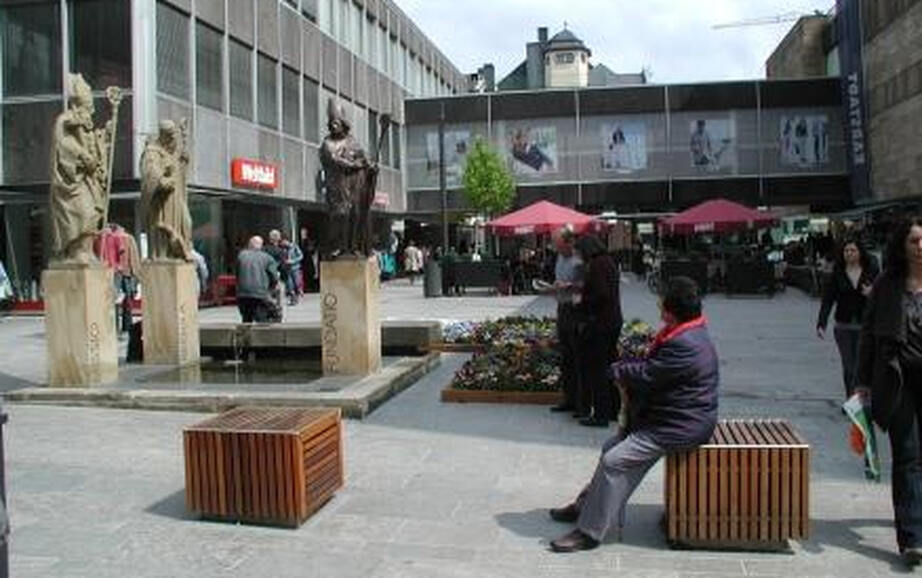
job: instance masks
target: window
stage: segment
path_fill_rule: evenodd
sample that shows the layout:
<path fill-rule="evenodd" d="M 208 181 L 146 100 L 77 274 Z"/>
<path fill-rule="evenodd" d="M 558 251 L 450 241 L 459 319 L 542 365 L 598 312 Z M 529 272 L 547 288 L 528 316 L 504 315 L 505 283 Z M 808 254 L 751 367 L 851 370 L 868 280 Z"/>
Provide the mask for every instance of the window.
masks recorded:
<path fill-rule="evenodd" d="M 282 71 L 282 123 L 284 132 L 289 135 L 296 137 L 300 136 L 300 109 L 299 74 L 293 70 L 283 66 Z"/>
<path fill-rule="evenodd" d="M 223 86 L 223 34 L 201 22 L 197 22 L 196 29 L 196 99 L 198 104 L 207 107 L 217 110 L 223 110 L 224 103 Z"/>
<path fill-rule="evenodd" d="M 318 12 L 319 23 L 321 30 L 331 36 L 334 36 L 335 30 L 334 24 L 335 4 L 336 0 L 319 0 L 319 14 Z"/>
<path fill-rule="evenodd" d="M 351 9 L 350 13 L 351 35 L 351 48 L 354 53 L 360 56 L 364 56 L 364 31 L 363 27 L 365 20 L 362 14 L 360 7 L 350 2 Z"/>
<path fill-rule="evenodd" d="M 368 110 L 368 124 L 367 128 L 368 140 L 368 153 L 373 159 L 378 145 L 378 115 L 374 111 Z"/>
<path fill-rule="evenodd" d="M 391 148 L 390 143 L 393 136 L 392 131 L 389 130 L 387 135 L 381 140 L 380 163 L 385 166 L 391 166 L 390 153 Z"/>
<path fill-rule="evenodd" d="M 109 86 L 131 87 L 132 83 L 131 64 L 131 51 L 125 48 L 131 45 L 130 27 L 130 4 L 121 0 L 71 0 L 70 5 L 71 70 L 80 71 L 90 85 L 99 89 Z"/>
<path fill-rule="evenodd" d="M 394 169 L 399 170 L 401 169 L 401 134 L 402 126 L 395 122 L 392 125 L 391 129 L 393 144 L 393 161 L 392 165 Z"/>
<path fill-rule="evenodd" d="M 230 113 L 235 116 L 247 120 L 253 120 L 252 70 L 252 52 L 250 48 L 232 38 L 229 43 L 230 108 Z"/>
<path fill-rule="evenodd" d="M 276 73 L 276 62 L 264 54 L 258 54 L 257 69 L 257 96 L 258 118 L 259 124 L 274 129 L 278 129 L 278 91 Z"/>
<path fill-rule="evenodd" d="M 304 139 L 311 142 L 319 142 L 319 133 L 320 129 L 319 124 L 320 113 L 319 102 L 319 84 L 305 76 L 304 81 Z"/>
<path fill-rule="evenodd" d="M 382 72 L 387 73 L 388 67 L 387 63 L 389 54 L 389 48 L 386 29 L 379 26 L 377 29 L 378 53 L 377 59 L 378 65 L 378 69 Z"/>
<path fill-rule="evenodd" d="M 189 38 L 188 33 L 189 17 L 161 2 L 157 2 L 157 43 L 156 50 L 157 64 L 158 90 L 167 94 L 185 99 L 189 98 L 190 85 L 189 76 Z"/>
<path fill-rule="evenodd" d="M 301 0 L 301 9 L 302 13 L 307 19 L 316 24 L 318 19 L 318 0 Z"/>
<path fill-rule="evenodd" d="M 21 5 L 11 5 L 0 10 L 0 24 L 3 78 L 2 83 L 4 96 L 15 96 L 61 93 L 62 63 L 60 16 L 60 6 L 56 1 Z"/>
<path fill-rule="evenodd" d="M 374 20 L 367 18 L 365 24 L 365 43 L 366 51 L 365 58 L 369 65 L 373 66 L 377 66 L 376 62 L 378 45 L 377 44 L 377 36 L 376 36 L 378 28 Z"/>
<path fill-rule="evenodd" d="M 347 47 L 352 46 L 348 37 L 350 28 L 349 24 L 350 16 L 349 5 L 351 0 L 339 0 L 339 8 L 338 33 L 337 38 L 341 44 Z"/>
<path fill-rule="evenodd" d="M 557 65 L 569 64 L 573 63 L 575 59 L 574 54 L 569 52 L 564 53 L 558 53 L 554 55 L 555 61 Z"/>

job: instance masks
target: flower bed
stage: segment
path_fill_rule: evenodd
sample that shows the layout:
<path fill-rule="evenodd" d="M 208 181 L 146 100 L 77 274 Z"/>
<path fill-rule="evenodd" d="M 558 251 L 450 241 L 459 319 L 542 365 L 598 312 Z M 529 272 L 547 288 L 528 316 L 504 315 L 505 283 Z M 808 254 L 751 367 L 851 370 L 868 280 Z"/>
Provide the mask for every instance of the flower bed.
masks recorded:
<path fill-rule="evenodd" d="M 551 404 L 560 402 L 560 371 L 561 359 L 556 347 L 556 327 L 554 318 L 517 317 L 479 324 L 473 323 L 452 324 L 444 330 L 447 347 L 473 347 L 474 355 L 458 371 L 442 396 L 443 401 L 527 403 L 542 403 Z M 625 325 L 618 343 L 619 355 L 623 358 L 638 358 L 643 356 L 653 334 L 653 328 L 640 320 L 633 320 Z"/>

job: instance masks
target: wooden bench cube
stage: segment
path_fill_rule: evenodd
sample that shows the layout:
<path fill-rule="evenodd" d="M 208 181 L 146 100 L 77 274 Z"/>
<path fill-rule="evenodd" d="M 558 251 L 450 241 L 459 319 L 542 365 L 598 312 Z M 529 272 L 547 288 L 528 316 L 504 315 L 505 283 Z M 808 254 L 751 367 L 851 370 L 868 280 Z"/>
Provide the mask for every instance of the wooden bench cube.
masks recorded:
<path fill-rule="evenodd" d="M 184 429 L 184 442 L 187 510 L 205 518 L 270 524 L 296 527 L 322 506 L 343 484 L 344 474 L 340 409 L 252 408 L 245 407 L 235 409 Z"/>
<path fill-rule="evenodd" d="M 786 547 L 788 539 L 806 539 L 809 535 L 809 446 L 794 430 L 787 420 L 728 420 L 719 423 L 710 441 L 690 452 L 673 454 L 667 457 L 665 479 L 666 531 L 669 544 L 691 547 L 773 549 Z"/>

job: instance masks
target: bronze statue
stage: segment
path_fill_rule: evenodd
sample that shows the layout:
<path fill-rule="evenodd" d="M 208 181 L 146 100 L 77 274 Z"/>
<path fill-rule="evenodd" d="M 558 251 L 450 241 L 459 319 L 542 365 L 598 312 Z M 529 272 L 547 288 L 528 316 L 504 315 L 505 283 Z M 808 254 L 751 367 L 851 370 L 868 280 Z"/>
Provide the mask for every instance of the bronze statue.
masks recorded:
<path fill-rule="evenodd" d="M 93 251 L 94 238 L 107 221 L 116 125 L 121 93 L 117 87 L 109 87 L 106 92 L 112 111 L 111 118 L 102 129 L 95 129 L 92 120 L 95 111 L 92 91 L 80 74 L 71 74 L 68 108 L 58 116 L 54 124 L 52 141 L 50 203 L 52 259 L 61 262 L 91 263 L 97 261 Z"/>
<path fill-rule="evenodd" d="M 158 137 L 148 139 L 141 161 L 141 209 L 148 237 L 149 255 L 152 260 L 174 260 L 193 261 L 191 237 L 192 222 L 187 202 L 186 175 L 189 159 L 186 149 L 186 119 L 177 124 L 170 120 L 160 122 Z"/>
<path fill-rule="evenodd" d="M 328 104 L 328 134 L 324 139 L 320 153 L 324 176 L 325 194 L 330 213 L 330 223 L 324 254 L 327 259 L 349 254 L 365 256 L 370 254 L 371 218 L 370 211 L 374 198 L 379 169 L 377 159 L 370 160 L 354 137 L 350 134 L 351 126 L 340 107 L 331 99 Z M 382 114 L 382 139 L 389 124 L 388 116 Z"/>

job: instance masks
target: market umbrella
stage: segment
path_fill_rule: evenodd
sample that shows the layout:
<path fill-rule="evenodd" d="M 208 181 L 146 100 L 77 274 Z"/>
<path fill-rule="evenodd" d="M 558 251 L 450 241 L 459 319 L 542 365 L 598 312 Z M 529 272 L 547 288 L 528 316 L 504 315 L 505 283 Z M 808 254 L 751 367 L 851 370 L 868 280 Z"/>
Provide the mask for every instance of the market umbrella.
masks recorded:
<path fill-rule="evenodd" d="M 659 227 L 662 233 L 674 234 L 715 233 L 731 232 L 739 230 L 763 228 L 776 224 L 777 218 L 770 213 L 753 209 L 725 199 L 716 199 L 702 203 L 673 216 L 659 221 Z"/>
<path fill-rule="evenodd" d="M 575 233 L 600 230 L 605 226 L 602 222 L 593 217 L 548 201 L 540 201 L 526 207 L 493 220 L 486 223 L 487 228 L 497 235 L 506 236 L 551 233 L 567 225 L 572 226 Z"/>

